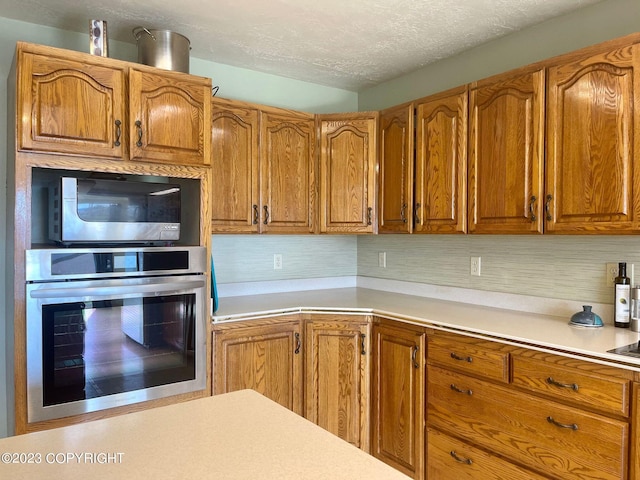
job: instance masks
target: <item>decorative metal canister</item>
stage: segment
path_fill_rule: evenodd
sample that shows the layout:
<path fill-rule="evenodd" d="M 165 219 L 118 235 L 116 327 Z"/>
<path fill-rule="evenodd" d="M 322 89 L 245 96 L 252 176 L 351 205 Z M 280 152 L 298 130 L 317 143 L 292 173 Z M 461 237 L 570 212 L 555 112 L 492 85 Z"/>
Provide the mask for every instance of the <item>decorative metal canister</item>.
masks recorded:
<path fill-rule="evenodd" d="M 108 55 L 107 22 L 102 20 L 90 20 L 90 43 L 89 50 L 90 54 L 100 56 L 107 57 Z"/>

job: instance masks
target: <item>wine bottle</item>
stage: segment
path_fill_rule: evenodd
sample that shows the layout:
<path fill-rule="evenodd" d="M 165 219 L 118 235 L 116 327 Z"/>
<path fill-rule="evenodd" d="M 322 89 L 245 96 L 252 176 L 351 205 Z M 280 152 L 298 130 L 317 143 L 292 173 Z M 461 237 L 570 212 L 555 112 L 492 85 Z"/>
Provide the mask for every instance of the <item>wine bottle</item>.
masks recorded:
<path fill-rule="evenodd" d="M 626 263 L 619 263 L 618 274 L 614 282 L 615 291 L 614 308 L 614 325 L 617 327 L 628 328 L 630 324 L 630 280 L 626 275 Z"/>

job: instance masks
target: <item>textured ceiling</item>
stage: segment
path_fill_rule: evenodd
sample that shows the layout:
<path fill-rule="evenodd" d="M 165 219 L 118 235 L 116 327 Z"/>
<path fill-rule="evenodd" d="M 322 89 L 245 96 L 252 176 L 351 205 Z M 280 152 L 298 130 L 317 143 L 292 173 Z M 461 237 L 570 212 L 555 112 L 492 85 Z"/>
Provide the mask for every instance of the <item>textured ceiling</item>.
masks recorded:
<path fill-rule="evenodd" d="M 344 89 L 357 91 L 412 71 L 432 62 L 455 54 L 495 38 L 599 1 L 595 0 L 212 0 L 144 0 L 137 2 L 120 0 L 0 0 L 0 16 L 71 31 L 88 32 L 89 19 L 107 20 L 109 39 L 135 43 L 131 31 L 136 26 L 179 32 L 190 39 L 193 57 Z"/>

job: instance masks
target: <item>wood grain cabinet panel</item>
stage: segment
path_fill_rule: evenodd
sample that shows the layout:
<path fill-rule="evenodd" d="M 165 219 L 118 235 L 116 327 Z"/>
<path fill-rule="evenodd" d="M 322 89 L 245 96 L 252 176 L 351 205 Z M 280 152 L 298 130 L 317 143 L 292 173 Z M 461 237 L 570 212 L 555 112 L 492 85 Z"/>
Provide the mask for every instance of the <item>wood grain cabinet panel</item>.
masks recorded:
<path fill-rule="evenodd" d="M 270 109 L 263 109 L 260 113 L 260 162 L 261 232 L 288 233 L 311 233 L 315 230 L 316 220 L 316 196 L 315 124 L 313 115 L 300 112 Z"/>
<path fill-rule="evenodd" d="M 425 428 L 425 355 L 426 335 L 424 329 L 404 324 L 377 319 L 373 327 L 372 401 L 371 412 L 372 436 L 371 449 L 374 456 L 415 479 L 424 479 L 425 462 Z"/>
<path fill-rule="evenodd" d="M 543 224 L 541 215 L 542 209 L 544 162 L 544 119 L 545 73 L 543 69 L 536 67 L 508 73 L 473 83 L 470 90 L 469 177 L 469 233 L 542 233 Z"/>
<path fill-rule="evenodd" d="M 19 84 L 18 89 L 18 134 L 20 150 L 92 157 L 168 163 L 174 165 L 209 165 L 210 134 L 209 101 L 211 83 L 209 79 L 151 68 L 132 68 L 129 63 L 50 47 L 18 43 Z"/>
<path fill-rule="evenodd" d="M 377 112 L 365 112 L 354 114 L 334 114 L 318 115 L 320 138 L 320 233 L 374 233 L 376 229 L 376 198 L 377 134 L 378 116 Z"/>
<path fill-rule="evenodd" d="M 213 233 L 312 233 L 317 229 L 317 193 L 315 149 L 316 138 L 314 116 L 306 113 L 217 98 L 212 99 L 212 165 L 216 174 L 214 185 L 211 227 Z"/>
<path fill-rule="evenodd" d="M 126 151 L 127 126 L 125 107 L 125 83 L 126 74 L 125 69 L 84 63 L 80 61 L 25 51 L 18 49 L 19 82 L 18 89 L 18 111 L 19 149 L 27 151 L 50 152 L 77 155 L 87 155 L 121 159 Z"/>
<path fill-rule="evenodd" d="M 424 233 L 465 233 L 467 228 L 467 165 L 468 103 L 468 91 L 466 86 L 441 93 L 416 102 L 416 167 L 415 180 L 414 231 Z"/>
<path fill-rule="evenodd" d="M 627 479 L 629 430 L 628 423 L 547 400 L 543 401 L 539 399 L 502 386 L 430 365 L 428 373 L 428 424 L 444 431 L 454 432 L 457 436 L 509 458 L 513 461 L 555 478 L 572 479 Z"/>
<path fill-rule="evenodd" d="M 491 342 L 463 336 L 439 333 L 428 336 L 429 362 L 438 364 L 446 368 L 454 369 L 462 372 L 487 378 L 507 383 L 509 382 L 509 348 Z"/>
<path fill-rule="evenodd" d="M 484 480 L 541 480 L 548 478 L 536 474 L 531 471 L 515 465 L 491 452 L 484 451 L 461 440 L 450 436 L 435 429 L 429 429 L 427 434 L 429 439 L 427 456 L 428 460 L 427 473 L 427 479 Z"/>
<path fill-rule="evenodd" d="M 380 111 L 379 150 L 378 204 L 379 208 L 378 219 L 378 233 L 411 233 L 413 229 L 414 167 L 414 105 L 412 103 Z"/>
<path fill-rule="evenodd" d="M 306 324 L 306 345 L 305 356 L 306 360 L 305 383 L 306 406 L 305 417 L 323 428 L 365 451 L 369 452 L 369 416 L 370 326 L 367 318 L 347 320 L 342 315 L 315 315 Z"/>
<path fill-rule="evenodd" d="M 303 366 L 302 343 L 302 327 L 299 320 L 289 317 L 288 321 L 281 319 L 280 323 L 245 325 L 215 326 L 213 335 L 214 365 L 213 394 L 219 394 L 244 389 L 253 389 L 289 409 L 301 415 L 303 411 L 303 391 L 302 374 Z"/>
<path fill-rule="evenodd" d="M 253 106 L 214 97 L 212 101 L 212 135 L 211 164 L 216 177 L 212 184 L 212 211 L 211 226 L 213 232 L 251 233 L 258 231 L 260 218 L 259 205 L 259 173 L 258 169 L 259 149 L 259 111 Z"/>
<path fill-rule="evenodd" d="M 575 360 L 563 359 L 567 366 L 558 365 L 553 360 L 558 357 L 546 354 L 529 352 L 525 355 L 517 354 L 512 355 L 512 382 L 514 386 L 522 387 L 535 393 L 553 397 L 557 399 L 566 401 L 573 405 L 578 405 L 606 413 L 624 416 L 629 416 L 629 404 L 631 385 L 630 380 L 617 376 L 606 376 L 598 372 L 608 370 L 597 364 Z M 539 358 L 531 358 L 532 355 Z"/>
<path fill-rule="evenodd" d="M 130 153 L 131 159 L 186 165 L 210 165 L 210 83 L 200 81 L 173 73 L 159 73 L 129 69 L 129 123 Z"/>
<path fill-rule="evenodd" d="M 626 233 L 640 230 L 640 169 L 634 161 L 640 154 L 640 101 L 638 95 L 640 88 L 640 44 L 611 46 L 606 44 L 568 56 L 564 62 L 548 68 L 548 118 L 546 200 L 548 207 L 545 225 L 546 233 Z"/>

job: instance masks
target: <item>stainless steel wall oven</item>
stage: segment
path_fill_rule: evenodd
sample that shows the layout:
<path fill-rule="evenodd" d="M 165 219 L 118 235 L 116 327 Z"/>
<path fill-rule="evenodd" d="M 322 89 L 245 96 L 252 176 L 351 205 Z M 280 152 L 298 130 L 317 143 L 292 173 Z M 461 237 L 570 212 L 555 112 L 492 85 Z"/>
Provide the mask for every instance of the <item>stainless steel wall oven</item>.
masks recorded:
<path fill-rule="evenodd" d="M 26 251 L 27 345 L 27 397 L 29 422 L 59 418 L 199 390 L 206 388 L 206 271 L 208 264 L 205 247 L 125 247 L 119 248 L 98 248 L 38 249 Z"/>

